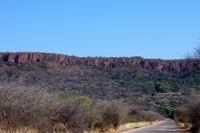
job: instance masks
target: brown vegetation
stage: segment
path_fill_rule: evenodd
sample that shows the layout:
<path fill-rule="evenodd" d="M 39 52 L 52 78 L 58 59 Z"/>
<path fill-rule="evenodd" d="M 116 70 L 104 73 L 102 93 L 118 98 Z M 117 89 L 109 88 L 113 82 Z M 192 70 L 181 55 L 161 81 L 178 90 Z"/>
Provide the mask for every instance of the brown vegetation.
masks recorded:
<path fill-rule="evenodd" d="M 171 61 L 157 60 L 148 60 L 140 58 L 116 58 L 115 61 L 110 58 L 80 58 L 54 54 L 34 53 L 1 53 L 2 58 L 0 62 L 0 86 L 2 81 L 10 81 L 15 82 L 19 85 L 24 86 L 33 86 L 36 84 L 44 84 L 48 90 L 48 91 L 53 93 L 69 91 L 75 91 L 81 95 L 86 95 L 93 99 L 113 100 L 114 99 L 124 99 L 129 103 L 136 106 L 143 106 L 143 109 L 155 109 L 161 106 L 178 106 L 184 102 L 184 98 L 191 94 L 191 91 L 199 89 L 200 75 L 198 72 L 189 72 L 190 67 L 193 67 L 193 63 L 189 63 L 185 60 L 175 60 Z M 170 93 L 172 92 L 178 93 L 181 92 L 181 95 L 177 96 L 161 96 L 160 93 Z M 70 65 L 59 64 L 61 57 L 70 62 Z M 162 71 L 157 71 L 156 68 L 160 63 L 164 65 Z M 110 63 L 116 62 L 116 66 L 109 66 L 102 65 L 107 62 Z M 97 60 L 100 65 L 90 65 L 90 61 Z M 131 64 L 127 62 L 134 62 L 135 59 L 136 64 Z M 17 62 L 13 61 L 16 57 Z"/>
<path fill-rule="evenodd" d="M 0 125 L 3 131 L 13 131 L 25 128 L 36 130 L 43 132 L 59 130 L 74 132 L 82 132 L 85 130 L 89 131 L 93 130 L 106 131 L 110 128 L 117 128 L 126 121 L 136 122 L 137 121 L 152 121 L 163 118 L 159 114 L 151 111 L 157 111 L 161 113 L 165 110 L 170 112 L 168 107 L 176 107 L 182 105 L 191 94 L 199 91 L 200 75 L 199 69 L 195 69 L 199 66 L 196 61 L 182 60 L 171 60 L 171 61 L 137 58 L 104 58 L 100 57 L 90 58 L 83 58 L 53 54 L 35 53 L 0 53 L 0 84 L 1 88 L 0 101 Z M 178 117 L 179 120 L 185 121 L 186 114 L 182 113 Z M 124 103 L 128 104 L 131 108 L 127 107 Z M 132 109 L 135 106 L 137 110 Z M 127 112 L 131 109 L 131 113 Z"/>
<path fill-rule="evenodd" d="M 24 133 L 26 129 L 33 130 L 33 129 L 39 133 L 43 133 L 55 131 L 55 132 L 62 131 L 68 131 L 74 133 L 80 133 L 84 131 L 92 131 L 98 129 L 101 131 L 106 131 L 110 128 L 117 128 L 122 123 L 126 122 L 128 113 L 128 106 L 119 101 L 100 101 L 93 103 L 88 97 L 82 96 L 75 96 L 77 97 L 66 95 L 52 95 L 46 92 L 43 87 L 37 86 L 30 88 L 23 88 L 22 86 L 15 88 L 16 84 L 6 84 L 0 88 L 0 130 L 7 132 L 16 132 L 24 129 Z"/>
<path fill-rule="evenodd" d="M 197 94 L 193 93 L 195 94 L 191 95 L 190 99 L 188 100 L 188 104 L 184 106 L 184 110 L 183 108 L 176 111 L 178 117 L 177 118 L 178 121 L 180 122 L 187 123 L 185 124 L 190 123 L 192 125 L 191 130 L 192 133 L 196 133 L 200 132 L 200 97 L 198 93 L 199 89 L 199 87 L 197 87 Z M 190 70 L 190 71 L 198 73 L 200 69 L 200 45 L 197 45 L 196 49 L 195 47 L 193 53 L 188 54 L 187 57 L 188 61 L 191 62 L 195 62 L 195 64 L 196 64 L 194 68 Z"/>
<path fill-rule="evenodd" d="M 192 133 L 195 133 L 200 132 L 200 96 L 193 96 L 192 99 L 190 99 L 188 107 L 188 114 L 190 119 L 191 125 L 192 123 L 192 127 L 191 129 Z"/>

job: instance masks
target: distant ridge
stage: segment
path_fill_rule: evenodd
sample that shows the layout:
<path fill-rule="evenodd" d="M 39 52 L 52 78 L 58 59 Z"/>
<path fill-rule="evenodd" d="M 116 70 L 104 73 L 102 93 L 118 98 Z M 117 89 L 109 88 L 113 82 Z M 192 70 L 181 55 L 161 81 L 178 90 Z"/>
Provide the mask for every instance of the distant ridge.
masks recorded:
<path fill-rule="evenodd" d="M 194 66 L 194 64 L 189 63 L 185 60 L 172 60 L 152 59 L 144 59 L 141 57 L 135 56 L 137 57 L 129 57 L 131 58 L 125 57 L 110 57 L 106 58 L 102 57 L 81 57 L 71 56 L 59 54 L 44 53 L 36 52 L 18 52 L 14 53 L 10 52 L 1 52 L 0 55 L 0 61 L 5 62 L 15 63 L 18 64 L 28 62 L 55 62 L 61 65 L 67 65 L 65 66 L 74 65 L 85 65 L 95 67 L 119 67 L 124 66 L 129 67 L 140 66 L 147 69 L 151 70 L 162 71 L 164 70 L 170 72 L 177 72 L 184 71 Z"/>

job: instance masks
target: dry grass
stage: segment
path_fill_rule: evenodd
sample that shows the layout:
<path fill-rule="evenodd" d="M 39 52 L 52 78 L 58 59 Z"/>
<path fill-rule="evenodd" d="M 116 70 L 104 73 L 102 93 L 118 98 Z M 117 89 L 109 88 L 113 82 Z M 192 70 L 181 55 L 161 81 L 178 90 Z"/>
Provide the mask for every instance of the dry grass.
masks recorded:
<path fill-rule="evenodd" d="M 119 132 L 135 128 L 143 127 L 146 126 L 158 123 L 159 122 L 161 121 L 155 121 L 153 122 L 141 122 L 131 123 L 127 123 L 123 125 L 120 125 L 117 131 L 114 129 L 108 129 L 110 130 L 106 133 L 110 132 L 108 133 L 119 133 Z M 38 133 L 38 131 L 30 128 L 29 127 L 25 127 L 20 129 L 19 129 L 16 131 L 12 130 L 14 131 L 9 131 L 1 130 L 0 128 L 0 133 Z M 86 131 L 83 133 L 99 133 L 99 130 L 97 129 L 95 131 L 91 131 L 91 132 Z M 61 126 L 59 123 L 59 127 Z"/>
<path fill-rule="evenodd" d="M 108 129 L 110 130 L 106 133 L 118 133 L 122 131 L 125 131 L 131 129 L 138 128 L 150 125 L 155 124 L 161 121 L 155 121 L 153 122 L 142 122 L 128 123 L 124 124 L 119 126 L 118 130 L 115 130 L 114 128 L 112 129 Z M 83 133 L 99 133 L 99 130 L 98 130 L 91 132 L 87 132 L 87 131 Z"/>
<path fill-rule="evenodd" d="M 179 133 L 191 133 L 190 128 L 191 130 L 192 125 L 189 123 L 184 123 L 178 122 L 176 123 Z"/>
<path fill-rule="evenodd" d="M 0 133 L 38 133 L 38 131 L 30 128 L 28 127 L 24 127 L 20 129 L 15 130 L 17 131 L 13 130 L 7 131 L 0 129 Z"/>

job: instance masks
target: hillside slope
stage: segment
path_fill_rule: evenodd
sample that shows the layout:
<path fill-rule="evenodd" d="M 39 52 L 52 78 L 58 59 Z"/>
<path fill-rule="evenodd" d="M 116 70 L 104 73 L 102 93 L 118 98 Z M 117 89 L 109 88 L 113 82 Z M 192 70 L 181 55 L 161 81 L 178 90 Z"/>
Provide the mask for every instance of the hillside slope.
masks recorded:
<path fill-rule="evenodd" d="M 0 53 L 0 80 L 1 84 L 8 82 L 15 82 L 19 85 L 27 86 L 42 85 L 51 92 L 56 92 L 75 91 L 82 95 L 87 95 L 94 99 L 122 99 L 134 105 L 141 106 L 148 108 L 155 108 L 159 106 L 175 106 L 184 103 L 184 98 L 193 92 L 200 89 L 200 71 L 194 71 L 196 66 L 197 66 L 195 62 L 190 62 L 186 60 L 172 60 L 150 59 L 144 59 L 140 57 L 124 58 L 126 57 L 118 58 L 108 58 L 100 57 L 90 58 L 92 57 L 83 58 L 58 54 L 36 53 Z M 183 95 L 160 95 L 160 93 L 165 93 L 167 92 L 181 92 Z"/>

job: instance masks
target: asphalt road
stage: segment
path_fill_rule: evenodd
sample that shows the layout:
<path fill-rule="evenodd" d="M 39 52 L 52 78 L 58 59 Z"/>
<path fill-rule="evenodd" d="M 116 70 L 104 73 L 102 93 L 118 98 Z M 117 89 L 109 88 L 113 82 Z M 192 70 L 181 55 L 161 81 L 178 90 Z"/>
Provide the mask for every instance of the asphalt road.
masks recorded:
<path fill-rule="evenodd" d="M 165 121 L 157 124 L 144 127 L 143 127 L 136 129 L 131 130 L 123 132 L 121 133 L 178 133 L 174 124 L 174 121 L 170 119 L 166 119 Z"/>

